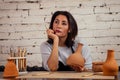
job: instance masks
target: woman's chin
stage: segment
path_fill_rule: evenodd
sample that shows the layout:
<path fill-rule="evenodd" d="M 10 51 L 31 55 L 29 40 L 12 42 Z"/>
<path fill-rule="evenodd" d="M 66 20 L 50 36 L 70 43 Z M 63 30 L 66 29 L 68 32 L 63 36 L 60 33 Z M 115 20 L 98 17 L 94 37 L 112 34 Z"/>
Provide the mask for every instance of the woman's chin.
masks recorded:
<path fill-rule="evenodd" d="M 55 33 L 58 37 L 62 35 L 59 33 Z"/>
<path fill-rule="evenodd" d="M 66 36 L 60 33 L 56 33 L 56 35 L 60 38 L 62 38 Z"/>

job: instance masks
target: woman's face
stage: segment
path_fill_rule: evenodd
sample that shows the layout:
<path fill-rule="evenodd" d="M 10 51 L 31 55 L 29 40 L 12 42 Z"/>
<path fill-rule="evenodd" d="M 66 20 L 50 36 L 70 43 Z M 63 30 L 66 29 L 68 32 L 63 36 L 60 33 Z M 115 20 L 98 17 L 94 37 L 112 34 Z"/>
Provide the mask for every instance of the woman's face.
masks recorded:
<path fill-rule="evenodd" d="M 67 37 L 68 32 L 69 30 L 69 26 L 68 21 L 66 16 L 62 15 L 58 15 L 55 19 L 53 23 L 53 30 L 55 34 L 59 37 Z"/>

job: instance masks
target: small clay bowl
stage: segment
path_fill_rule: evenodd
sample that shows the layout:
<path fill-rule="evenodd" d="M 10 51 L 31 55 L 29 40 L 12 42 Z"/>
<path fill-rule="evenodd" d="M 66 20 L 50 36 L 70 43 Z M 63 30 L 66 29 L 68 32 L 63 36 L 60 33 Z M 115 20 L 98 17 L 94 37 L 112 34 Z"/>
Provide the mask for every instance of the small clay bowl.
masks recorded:
<path fill-rule="evenodd" d="M 102 72 L 103 70 L 102 71 L 103 63 L 105 62 L 93 62 L 92 65 L 92 71 L 97 72 Z"/>

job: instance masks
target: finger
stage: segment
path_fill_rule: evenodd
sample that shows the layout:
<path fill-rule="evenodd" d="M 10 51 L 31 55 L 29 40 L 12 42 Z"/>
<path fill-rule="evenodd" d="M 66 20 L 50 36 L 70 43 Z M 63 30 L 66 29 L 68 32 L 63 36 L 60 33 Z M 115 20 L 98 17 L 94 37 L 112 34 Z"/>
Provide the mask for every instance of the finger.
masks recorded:
<path fill-rule="evenodd" d="M 75 69 L 73 65 L 69 66 L 75 70 Z"/>
<path fill-rule="evenodd" d="M 79 67 L 78 67 L 75 65 L 72 66 L 74 70 L 78 72 L 79 71 Z"/>
<path fill-rule="evenodd" d="M 76 70 L 77 72 L 81 72 L 81 70 L 77 65 Z"/>
<path fill-rule="evenodd" d="M 50 31 L 50 32 L 54 34 L 54 32 L 51 28 Z"/>
<path fill-rule="evenodd" d="M 72 67 L 76 72 L 76 69 L 74 65 L 71 65 L 71 69 Z"/>
<path fill-rule="evenodd" d="M 84 71 L 85 68 L 81 66 L 79 66 L 80 71 Z"/>
<path fill-rule="evenodd" d="M 49 35 L 54 34 L 54 31 L 50 29 L 47 29 L 47 34 Z"/>
<path fill-rule="evenodd" d="M 74 65 L 75 71 L 82 72 L 84 69 L 85 68 L 79 65 Z"/>

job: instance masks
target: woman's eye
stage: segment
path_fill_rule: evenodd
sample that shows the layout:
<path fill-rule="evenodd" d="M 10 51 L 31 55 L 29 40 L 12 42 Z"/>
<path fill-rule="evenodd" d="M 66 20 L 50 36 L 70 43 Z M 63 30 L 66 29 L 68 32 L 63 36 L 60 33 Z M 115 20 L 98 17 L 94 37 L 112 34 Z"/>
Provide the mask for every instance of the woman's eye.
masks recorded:
<path fill-rule="evenodd" d="M 56 23 L 58 23 L 57 19 L 55 22 Z"/>
<path fill-rule="evenodd" d="M 67 23 L 62 23 L 62 25 L 67 25 Z"/>

